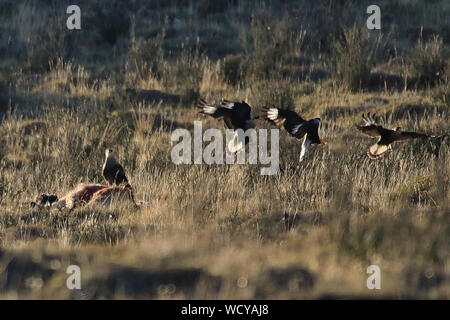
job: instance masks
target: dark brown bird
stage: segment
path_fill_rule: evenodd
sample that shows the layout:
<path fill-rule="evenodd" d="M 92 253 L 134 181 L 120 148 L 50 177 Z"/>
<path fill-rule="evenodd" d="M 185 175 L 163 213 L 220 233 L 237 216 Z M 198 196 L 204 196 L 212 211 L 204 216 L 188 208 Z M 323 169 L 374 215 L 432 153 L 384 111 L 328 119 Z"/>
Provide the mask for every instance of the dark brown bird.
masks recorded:
<path fill-rule="evenodd" d="M 363 133 L 372 137 L 380 137 L 376 144 L 372 145 L 368 150 L 367 155 L 372 159 L 380 158 L 388 153 L 392 150 L 391 144 L 394 142 L 399 141 L 418 138 L 435 138 L 437 137 L 426 134 L 411 132 L 402 131 L 400 127 L 398 127 L 394 130 L 384 128 L 376 123 L 374 119 L 375 114 L 371 116 L 369 112 L 366 118 L 363 113 L 362 118 L 365 125 L 355 125 Z"/>
<path fill-rule="evenodd" d="M 235 130 L 242 129 L 244 132 L 248 129 L 254 128 L 254 120 L 258 118 L 251 119 L 251 107 L 245 101 L 239 102 L 235 102 L 224 99 L 222 99 L 220 106 L 215 106 L 202 99 L 201 98 L 197 107 L 201 109 L 200 113 L 211 116 L 218 119 L 222 118 L 227 128 Z M 235 152 L 241 149 L 245 145 L 235 140 L 237 136 L 229 143 L 228 147 L 231 152 Z M 249 143 L 249 139 L 246 135 L 245 140 L 245 144 Z"/>
<path fill-rule="evenodd" d="M 106 149 L 105 154 L 106 158 L 103 166 L 102 173 L 103 176 L 110 185 L 118 185 L 124 183 L 128 184 L 128 180 L 126 176 L 123 168 L 117 160 L 114 155 L 112 149 Z"/>
<path fill-rule="evenodd" d="M 306 120 L 293 111 L 275 108 L 265 108 L 265 119 L 280 127 L 282 127 L 292 136 L 298 139 L 303 139 L 301 150 L 299 157 L 299 161 L 301 161 L 311 144 L 325 145 L 328 141 L 320 139 L 318 133 L 320 122 L 320 118 L 315 118 L 310 120 Z"/>

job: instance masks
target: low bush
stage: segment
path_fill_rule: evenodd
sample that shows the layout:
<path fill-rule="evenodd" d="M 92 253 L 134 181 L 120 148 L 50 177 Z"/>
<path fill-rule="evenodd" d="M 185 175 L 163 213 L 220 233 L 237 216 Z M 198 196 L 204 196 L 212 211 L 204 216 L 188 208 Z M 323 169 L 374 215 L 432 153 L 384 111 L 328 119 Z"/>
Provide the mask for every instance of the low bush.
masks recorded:
<path fill-rule="evenodd" d="M 368 31 L 354 25 L 353 27 L 344 30 L 342 34 L 332 41 L 332 45 L 334 54 L 332 59 L 334 66 L 335 75 L 344 87 L 354 92 L 362 89 L 366 87 L 369 81 L 371 68 L 373 67 L 376 53 L 376 44 L 370 39 Z"/>
<path fill-rule="evenodd" d="M 409 57 L 409 69 L 411 76 L 416 82 L 418 85 L 433 86 L 439 82 L 444 80 L 444 73 L 447 63 L 447 56 L 442 41 L 439 37 L 436 36 L 431 40 L 423 42 L 421 37 Z"/>

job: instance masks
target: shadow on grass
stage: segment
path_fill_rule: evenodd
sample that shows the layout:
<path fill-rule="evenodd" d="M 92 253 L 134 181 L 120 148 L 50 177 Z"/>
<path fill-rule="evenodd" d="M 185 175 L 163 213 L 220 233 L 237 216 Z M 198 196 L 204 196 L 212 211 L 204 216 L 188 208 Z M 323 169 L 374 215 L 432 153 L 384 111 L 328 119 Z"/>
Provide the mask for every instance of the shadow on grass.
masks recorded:
<path fill-rule="evenodd" d="M 123 295 L 130 298 L 168 296 L 183 296 L 189 299 L 195 298 L 195 292 L 200 286 L 208 291 L 216 293 L 220 290 L 222 281 L 219 277 L 212 276 L 208 273 L 201 269 L 195 268 L 182 268 L 163 270 L 150 271 L 129 267 L 113 265 L 106 268 L 108 269 L 102 275 L 98 276 L 88 282 L 86 286 L 94 299 L 101 297 L 109 299 L 116 297 L 116 295 Z M 77 298 L 76 293 L 72 298 Z"/>
<path fill-rule="evenodd" d="M 142 101 L 148 103 L 160 103 L 163 105 L 169 105 L 173 106 L 178 105 L 181 101 L 181 96 L 156 90 L 141 90 L 137 89 L 127 88 L 125 92 L 128 98 L 132 100 L 138 101 Z"/>

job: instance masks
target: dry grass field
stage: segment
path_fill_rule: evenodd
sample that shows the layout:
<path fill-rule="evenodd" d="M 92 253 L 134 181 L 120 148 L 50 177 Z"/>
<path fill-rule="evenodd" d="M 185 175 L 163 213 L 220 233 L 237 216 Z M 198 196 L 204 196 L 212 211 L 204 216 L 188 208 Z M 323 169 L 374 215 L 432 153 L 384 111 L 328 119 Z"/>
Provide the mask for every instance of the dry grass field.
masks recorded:
<path fill-rule="evenodd" d="M 369 160 L 365 151 L 376 141 L 356 130 L 363 113 L 377 112 L 381 125 L 437 135 L 450 133 L 450 3 L 444 0 L 376 1 L 381 8 L 382 30 L 366 29 L 366 8 L 374 1 L 247 1 L 243 0 L 193 1 L 77 1 L 81 9 L 81 30 L 66 30 L 68 1 L 26 1 L 2 0 L 0 10 L 0 299 L 301 299 L 340 298 L 449 299 L 450 287 L 450 160 L 449 138 L 396 142 L 391 153 L 381 159 Z M 194 120 L 200 120 L 205 128 L 224 128 L 221 122 L 199 114 L 195 106 L 200 97 L 213 101 L 223 98 L 248 101 L 256 117 L 265 105 L 293 109 L 306 118 L 321 117 L 320 136 L 329 140 L 327 146 L 312 146 L 301 163 L 297 162 L 301 143 L 280 130 L 280 173 L 269 176 L 260 175 L 261 165 L 174 165 L 171 160 L 171 131 L 181 127 L 192 131 Z M 88 206 L 63 211 L 31 208 L 29 204 L 39 193 L 48 192 L 61 196 L 82 182 L 105 183 L 101 173 L 105 148 L 114 148 L 142 205 L 137 209 L 123 202 L 110 207 Z M 66 286 L 68 265 L 81 267 L 82 290 L 69 290 Z M 381 290 L 368 290 L 366 267 L 377 264 L 381 270 Z M 275 128 L 263 120 L 256 120 L 256 128 Z"/>

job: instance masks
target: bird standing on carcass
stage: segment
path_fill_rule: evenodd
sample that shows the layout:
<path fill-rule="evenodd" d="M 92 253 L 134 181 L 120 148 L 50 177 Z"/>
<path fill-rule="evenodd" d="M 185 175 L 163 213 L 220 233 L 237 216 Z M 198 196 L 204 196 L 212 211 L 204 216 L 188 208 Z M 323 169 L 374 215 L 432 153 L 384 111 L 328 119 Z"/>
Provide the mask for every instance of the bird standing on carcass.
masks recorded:
<path fill-rule="evenodd" d="M 125 199 L 130 200 L 136 205 L 137 205 L 134 199 L 133 189 L 129 183 L 124 170 L 122 166 L 118 161 L 115 156 L 112 149 L 106 149 L 105 154 L 105 161 L 102 170 L 102 174 L 103 176 L 110 186 L 101 190 L 94 195 L 93 201 L 97 203 L 101 203 L 104 205 L 110 205 L 114 198 L 119 201 Z M 124 186 L 121 184 L 125 184 Z"/>
<path fill-rule="evenodd" d="M 35 199 L 31 204 L 32 208 L 37 205 L 41 207 L 46 206 L 50 206 L 61 210 L 65 208 L 70 209 L 92 203 L 96 203 L 105 206 L 109 206 L 116 202 L 130 201 L 134 206 L 138 206 L 135 201 L 133 189 L 129 183 L 123 168 L 118 162 L 114 156 L 112 150 L 108 149 L 105 151 L 106 159 L 102 169 L 102 173 L 109 185 L 82 183 L 76 186 L 76 188 L 67 193 L 64 197 L 58 199 L 57 195 L 49 194 L 42 194 Z"/>
<path fill-rule="evenodd" d="M 112 149 L 106 149 L 105 154 L 106 158 L 102 170 L 102 174 L 105 179 L 109 185 L 119 185 L 122 183 L 128 184 L 128 180 L 125 174 L 124 170 L 122 166 L 115 157 Z"/>

